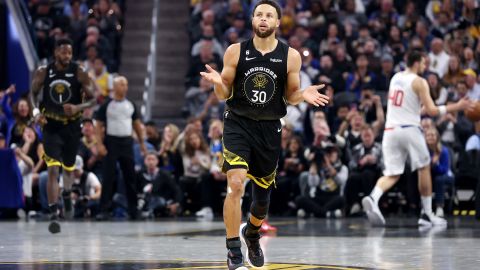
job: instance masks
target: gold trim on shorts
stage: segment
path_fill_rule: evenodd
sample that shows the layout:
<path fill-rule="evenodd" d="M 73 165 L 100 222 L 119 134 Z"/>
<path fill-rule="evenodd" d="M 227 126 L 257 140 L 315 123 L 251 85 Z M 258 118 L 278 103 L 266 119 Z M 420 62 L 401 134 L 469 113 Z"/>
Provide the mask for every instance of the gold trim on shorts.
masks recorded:
<path fill-rule="evenodd" d="M 267 176 L 263 177 L 256 177 L 250 174 L 247 174 L 247 177 L 253 181 L 259 186 L 265 189 L 268 189 L 272 184 L 272 182 L 275 186 L 275 182 L 276 170 L 275 168 L 274 172 Z"/>
<path fill-rule="evenodd" d="M 66 171 L 71 172 L 75 170 L 75 164 L 74 164 L 71 166 L 66 166 L 66 165 L 62 163 L 62 168 Z"/>
<path fill-rule="evenodd" d="M 59 161 L 51 157 L 49 157 L 45 152 L 42 157 L 42 158 L 45 162 L 47 166 L 47 167 L 58 166 L 62 166 L 62 163 Z"/>
<path fill-rule="evenodd" d="M 45 152 L 42 157 L 42 158 L 45 162 L 47 166 L 47 167 L 51 167 L 56 166 L 61 167 L 65 170 L 69 172 L 70 172 L 74 171 L 75 167 L 75 163 L 71 166 L 67 166 L 61 162 L 51 157 L 49 157 Z"/>
<path fill-rule="evenodd" d="M 225 146 L 222 140 L 223 150 L 223 155 L 224 161 L 226 161 L 229 165 L 234 166 L 242 165 L 247 167 L 247 171 L 249 167 L 249 166 L 247 162 L 241 157 L 234 153 L 229 151 Z"/>

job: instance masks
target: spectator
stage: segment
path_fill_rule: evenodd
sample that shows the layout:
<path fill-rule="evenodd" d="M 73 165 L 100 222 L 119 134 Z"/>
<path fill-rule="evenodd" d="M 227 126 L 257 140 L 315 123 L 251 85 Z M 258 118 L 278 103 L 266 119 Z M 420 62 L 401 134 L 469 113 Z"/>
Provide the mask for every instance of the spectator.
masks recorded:
<path fill-rule="evenodd" d="M 450 56 L 444 51 L 444 43 L 442 39 L 438 38 L 434 38 L 431 43 L 431 52 L 429 53 L 429 57 L 430 63 L 429 70 L 436 73 L 441 77 L 443 78 L 443 76 L 447 73 L 448 69 Z"/>
<path fill-rule="evenodd" d="M 430 88 L 430 93 L 436 105 L 443 105 L 446 103 L 448 95 L 448 91 L 446 89 L 441 83 L 438 74 L 434 73 L 435 72 L 430 72 L 427 76 L 427 78 L 426 78 Z"/>
<path fill-rule="evenodd" d="M 164 128 L 162 138 L 162 140 L 158 154 L 159 160 L 159 168 L 165 171 L 169 172 L 174 175 L 177 181 L 183 174 L 183 168 L 182 159 L 177 147 L 176 142 L 178 138 L 180 133 L 179 129 L 176 125 L 172 124 L 167 124 Z"/>
<path fill-rule="evenodd" d="M 211 158 L 209 152 L 208 146 L 203 137 L 202 134 L 194 130 L 191 130 L 185 134 L 185 148 L 182 153 L 183 166 L 185 170 L 183 176 L 180 180 L 180 184 L 181 188 L 184 193 L 183 209 L 191 211 L 198 208 L 198 206 L 205 207 L 209 207 L 203 200 L 203 194 L 200 194 L 196 191 L 201 188 L 202 176 L 209 173 L 211 165 Z"/>
<path fill-rule="evenodd" d="M 69 4 L 68 0 L 64 8 L 64 15 L 70 17 L 70 27 L 72 35 L 70 36 L 77 52 L 79 48 L 75 44 L 81 44 L 82 33 L 85 33 L 86 29 L 86 17 L 88 13 L 88 8 L 85 3 L 80 0 L 72 0 Z"/>
<path fill-rule="evenodd" d="M 355 94 L 357 98 L 360 98 L 360 94 L 362 85 L 370 83 L 375 80 L 375 74 L 369 70 L 369 62 L 367 56 L 364 54 L 359 54 L 356 59 L 356 69 L 348 75 L 345 82 L 346 88 L 345 88 L 347 92 L 351 92 Z"/>
<path fill-rule="evenodd" d="M 182 193 L 174 178 L 170 173 L 158 168 L 158 158 L 154 152 L 149 152 L 145 157 L 144 165 L 145 169 L 138 173 L 137 176 L 138 190 L 140 194 L 139 210 L 143 210 L 142 216 L 145 217 L 170 216 L 176 216 L 180 211 L 180 203 L 182 199 Z"/>
<path fill-rule="evenodd" d="M 351 110 L 348 114 L 345 119 L 342 123 L 339 129 L 338 134 L 346 139 L 347 149 L 352 149 L 361 142 L 361 131 L 365 123 L 363 116 L 359 112 L 355 110 Z"/>
<path fill-rule="evenodd" d="M 447 187 L 452 187 L 454 184 L 454 177 L 450 165 L 451 164 L 449 151 L 446 147 L 442 145 L 440 141 L 440 137 L 438 132 L 434 127 L 425 131 L 425 135 L 431 158 L 431 166 L 434 190 L 435 196 L 436 216 L 444 217 L 444 208 L 445 192 Z"/>
<path fill-rule="evenodd" d="M 96 119 L 96 130 L 99 155 L 104 156 L 103 189 L 100 205 L 101 209 L 97 219 L 102 220 L 108 219 L 109 215 L 107 211 L 111 210 L 115 184 L 115 171 L 117 162 L 119 162 L 126 188 L 126 194 L 128 202 L 129 213 L 131 219 L 137 219 L 137 204 L 135 180 L 135 170 L 132 133 L 134 129 L 138 137 L 143 155 L 147 152 L 144 140 L 140 115 L 134 104 L 126 98 L 128 87 L 128 80 L 121 76 L 114 79 L 113 94 L 112 99 L 104 103 L 97 112 Z"/>
<path fill-rule="evenodd" d="M 406 51 L 407 43 L 403 35 L 402 31 L 399 27 L 394 25 L 390 28 L 389 35 L 387 41 L 384 45 L 382 51 L 383 49 L 383 53 L 386 53 L 391 55 L 394 61 L 392 62 L 397 63 L 403 60 L 403 57 Z"/>
<path fill-rule="evenodd" d="M 155 149 L 155 151 L 158 151 L 160 149 L 160 145 L 162 141 L 160 133 L 154 121 L 149 121 L 145 123 L 146 139 L 148 143 L 150 143 Z"/>
<path fill-rule="evenodd" d="M 95 66 L 94 62 L 99 56 L 99 54 L 96 46 L 92 45 L 87 47 L 86 55 L 86 59 L 87 60 L 83 61 L 83 65 L 87 72 L 91 73 L 94 72 L 94 66 Z"/>
<path fill-rule="evenodd" d="M 286 211 L 287 207 L 293 204 L 296 197 L 300 195 L 300 191 L 299 178 L 301 173 L 307 169 L 307 162 L 304 156 L 304 150 L 301 138 L 297 136 L 293 136 L 288 143 L 286 151 L 280 156 L 279 164 L 276 182 L 277 191 L 272 194 L 272 205 L 271 213 L 275 213 L 282 214 Z"/>
<path fill-rule="evenodd" d="M 15 123 L 11 129 L 10 137 L 10 144 L 14 143 L 18 145 L 22 144 L 23 133 L 25 128 L 29 122 L 32 117 L 30 105 L 26 98 L 21 98 L 15 104 L 13 108 L 13 115 L 15 119 Z"/>
<path fill-rule="evenodd" d="M 317 78 L 318 83 L 322 83 L 329 84 L 333 87 L 334 91 L 340 91 L 345 88 L 344 79 L 343 81 L 342 74 L 338 71 L 337 66 L 344 64 L 345 63 L 336 63 L 334 69 L 334 63 L 330 54 L 323 54 L 320 59 L 320 68 L 319 75 Z"/>
<path fill-rule="evenodd" d="M 470 99 L 475 100 L 480 100 L 480 84 L 476 82 L 477 75 L 476 72 L 471 69 L 466 69 L 468 70 L 464 70 L 465 80 L 468 92 L 467 94 Z"/>
<path fill-rule="evenodd" d="M 94 81 L 96 86 L 97 91 L 97 99 L 99 104 L 102 104 L 106 99 L 110 97 L 111 92 L 113 88 L 113 76 L 108 72 L 102 59 L 97 57 L 94 61 L 93 72 L 90 73 L 90 75 Z"/>
<path fill-rule="evenodd" d="M 223 133 L 223 123 L 217 119 L 211 121 L 209 128 L 208 137 L 210 141 L 209 149 L 210 147 L 211 166 L 209 172 L 202 176 L 201 185 L 202 209 L 195 213 L 197 217 L 209 218 L 212 217 L 213 212 L 222 212 L 223 200 L 222 193 L 225 194 L 227 186 L 227 179 L 226 174 L 222 173 L 223 157 L 222 135 Z"/>
<path fill-rule="evenodd" d="M 204 109 L 205 104 L 213 90 L 213 84 L 206 80 L 205 78 L 201 77 L 199 81 L 199 86 L 191 86 L 188 90 L 185 95 L 186 102 L 186 106 L 190 115 L 200 115 Z"/>
<path fill-rule="evenodd" d="M 22 144 L 17 146 L 21 148 L 23 153 L 27 154 L 31 158 L 33 162 L 32 175 L 32 181 L 33 185 L 36 185 L 39 178 L 39 173 L 45 169 L 45 163 L 43 159 L 42 159 L 44 151 L 43 145 L 32 126 L 25 126 L 22 139 Z"/>
<path fill-rule="evenodd" d="M 96 46 L 99 51 L 101 56 L 105 59 L 110 59 L 106 64 L 109 70 L 115 70 L 114 65 L 115 67 L 116 62 L 113 58 L 113 51 L 110 43 L 104 36 L 100 35 L 100 29 L 96 26 L 89 26 L 86 31 L 87 37 L 86 35 L 85 41 L 80 49 L 80 58 L 85 60 L 86 54 L 86 49 L 91 46 Z"/>
<path fill-rule="evenodd" d="M 462 59 L 462 67 L 464 70 L 467 69 L 478 70 L 480 66 L 479 65 L 479 64 L 475 59 L 474 51 L 469 47 L 465 47 L 463 52 Z"/>
<path fill-rule="evenodd" d="M 102 167 L 103 161 L 98 148 L 99 144 L 96 137 L 94 125 L 92 119 L 83 119 L 82 122 L 82 136 L 79 147 L 78 154 L 84 162 L 84 169 L 88 171 L 93 172 L 98 178 L 103 179 L 102 174 L 103 174 Z"/>
<path fill-rule="evenodd" d="M 224 50 L 220 42 L 216 39 L 214 29 L 215 28 L 211 25 L 205 25 L 202 29 L 202 36 L 199 41 L 196 42 L 193 46 L 191 51 L 191 55 L 194 57 L 200 54 L 200 49 L 202 45 L 203 41 L 210 41 L 213 43 L 212 50 L 213 53 L 218 55 L 222 55 L 224 54 Z"/>
<path fill-rule="evenodd" d="M 381 58 L 381 72 L 376 75 L 376 79 L 373 83 L 375 86 L 375 90 L 378 91 L 385 92 L 383 93 L 388 93 L 391 78 L 393 77 L 394 73 L 394 60 L 392 56 L 388 54 L 384 54 Z"/>
<path fill-rule="evenodd" d="M 99 210 L 101 194 L 102 190 L 102 186 L 99 180 L 95 174 L 91 172 L 87 172 L 83 170 L 84 165 L 83 160 L 78 154 L 76 157 L 74 175 L 74 181 L 72 187 L 72 201 L 74 201 L 74 218 L 95 217 Z"/>
<path fill-rule="evenodd" d="M 219 54 L 214 54 L 212 48 L 213 44 L 211 40 L 203 40 L 201 44 L 200 51 L 200 55 L 196 56 L 191 59 L 191 64 L 189 70 L 187 74 L 187 86 L 199 86 L 200 77 L 199 73 L 205 70 L 205 63 L 210 65 L 216 69 L 221 68 L 221 62 Z M 215 65 L 211 65 L 212 63 Z"/>
<path fill-rule="evenodd" d="M 24 209 L 27 214 L 33 210 L 32 191 L 32 174 L 34 166 L 34 162 L 27 154 L 22 151 L 22 149 L 15 144 L 12 144 L 12 148 L 14 149 L 15 156 L 17 160 L 19 170 L 22 177 L 23 183 L 22 188 L 23 186 L 23 194 L 25 198 L 25 207 Z"/>
<path fill-rule="evenodd" d="M 359 104 L 358 109 L 361 113 L 362 112 L 366 123 L 371 125 L 374 131 L 375 138 L 382 134 L 384 128 L 385 118 L 381 97 L 378 95 L 374 95 L 374 91 L 368 85 L 364 85 L 365 89 L 362 90 L 362 97 Z"/>
<path fill-rule="evenodd" d="M 354 147 L 349 153 L 349 167 L 350 175 L 346 184 L 345 191 L 346 200 L 351 214 L 355 213 L 359 210 L 359 206 L 361 198 L 370 192 L 375 185 L 378 178 L 381 174 L 383 166 L 382 151 L 380 143 L 375 142 L 374 133 L 372 127 L 367 125 L 362 128 L 361 133 L 361 138 L 362 142 Z"/>
<path fill-rule="evenodd" d="M 449 59 L 448 70 L 446 74 L 443 77 L 442 81 L 448 86 L 455 85 L 458 81 L 463 79 L 464 75 L 463 71 L 460 66 L 460 62 L 459 58 L 455 55 L 451 55 Z"/>

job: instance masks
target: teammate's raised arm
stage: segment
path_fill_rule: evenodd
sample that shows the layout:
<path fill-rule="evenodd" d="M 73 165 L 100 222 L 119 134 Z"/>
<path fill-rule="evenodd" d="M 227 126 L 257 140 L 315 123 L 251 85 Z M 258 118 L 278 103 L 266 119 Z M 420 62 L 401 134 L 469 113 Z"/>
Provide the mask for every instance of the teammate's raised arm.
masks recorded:
<path fill-rule="evenodd" d="M 38 97 L 39 94 L 43 86 L 44 81 L 46 74 L 46 66 L 41 66 L 34 72 L 31 88 L 31 90 L 29 94 L 30 101 L 32 105 L 35 112 L 34 111 L 34 116 L 36 116 L 39 104 Z"/>
<path fill-rule="evenodd" d="M 224 66 L 221 74 L 216 71 L 208 65 L 206 65 L 207 72 L 200 72 L 201 75 L 209 81 L 214 84 L 214 90 L 217 97 L 221 100 L 227 99 L 231 96 L 232 90 L 232 85 L 235 78 L 236 69 L 238 62 L 240 54 L 240 44 L 236 43 L 229 46 L 226 51 L 223 58 Z"/>
<path fill-rule="evenodd" d="M 329 98 L 325 95 L 319 93 L 318 90 L 321 90 L 325 85 L 313 85 L 308 87 L 303 90 L 300 89 L 300 77 L 301 61 L 301 57 L 298 51 L 292 48 L 289 48 L 288 55 L 287 77 L 286 94 L 286 98 L 289 104 L 296 105 L 304 101 L 305 101 L 316 106 L 323 106 L 327 104 Z"/>

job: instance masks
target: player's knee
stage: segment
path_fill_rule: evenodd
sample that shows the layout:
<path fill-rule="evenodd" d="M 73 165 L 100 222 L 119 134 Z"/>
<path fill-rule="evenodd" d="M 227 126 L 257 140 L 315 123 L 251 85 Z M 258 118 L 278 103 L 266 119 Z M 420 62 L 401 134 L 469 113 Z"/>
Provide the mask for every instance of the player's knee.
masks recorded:
<path fill-rule="evenodd" d="M 237 197 L 241 197 L 243 194 L 244 186 L 244 182 L 246 178 L 246 173 L 245 173 L 241 171 L 231 173 L 227 174 L 228 178 L 228 195 L 230 196 Z"/>
<path fill-rule="evenodd" d="M 255 200 L 257 201 L 253 201 L 250 208 L 251 215 L 260 220 L 266 219 L 265 218 L 268 212 L 269 206 L 269 200 Z"/>
<path fill-rule="evenodd" d="M 228 195 L 230 196 L 237 197 L 241 197 L 243 193 L 243 181 L 239 179 L 231 179 L 228 184 Z"/>

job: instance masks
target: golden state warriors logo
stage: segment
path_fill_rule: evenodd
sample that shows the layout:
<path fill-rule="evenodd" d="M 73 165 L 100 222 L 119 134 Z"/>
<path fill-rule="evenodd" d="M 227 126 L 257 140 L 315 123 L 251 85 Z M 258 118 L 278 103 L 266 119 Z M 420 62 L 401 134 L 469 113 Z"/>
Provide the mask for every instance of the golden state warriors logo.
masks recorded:
<path fill-rule="evenodd" d="M 74 269 L 81 268 L 96 269 L 100 270 L 105 269 L 133 269 L 156 270 L 176 270 L 199 269 L 226 269 L 226 264 L 224 261 L 220 262 L 194 261 L 183 261 L 179 260 L 169 261 L 124 261 L 120 260 L 110 261 L 74 261 L 58 262 L 46 261 L 26 263 L 0 263 L 0 270 L 7 269 L 35 269 L 39 270 L 56 269 Z M 367 268 L 330 265 L 321 265 L 290 263 L 265 263 L 266 265 L 260 269 L 278 269 L 301 270 L 324 270 L 328 269 L 345 270 L 364 270 Z M 246 265 L 244 268 L 249 269 Z"/>
<path fill-rule="evenodd" d="M 72 95 L 70 82 L 64 80 L 58 79 L 60 80 L 55 80 L 51 82 L 49 86 L 50 88 L 49 95 L 51 99 L 55 104 L 62 105 L 66 103 L 70 100 Z"/>
<path fill-rule="evenodd" d="M 265 88 L 268 82 L 268 79 L 267 79 L 265 74 L 256 74 L 254 78 L 252 79 L 255 88 Z"/>
<path fill-rule="evenodd" d="M 248 99 L 250 103 L 256 107 L 262 107 L 270 101 L 274 95 L 277 89 L 275 82 L 277 75 L 271 70 L 267 68 L 261 67 L 256 67 L 248 70 L 245 74 L 245 80 L 243 84 L 243 88 L 244 96 Z"/>

